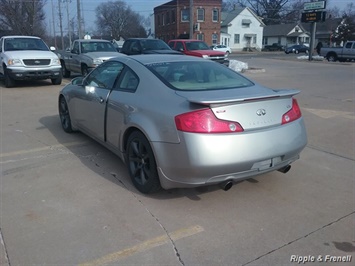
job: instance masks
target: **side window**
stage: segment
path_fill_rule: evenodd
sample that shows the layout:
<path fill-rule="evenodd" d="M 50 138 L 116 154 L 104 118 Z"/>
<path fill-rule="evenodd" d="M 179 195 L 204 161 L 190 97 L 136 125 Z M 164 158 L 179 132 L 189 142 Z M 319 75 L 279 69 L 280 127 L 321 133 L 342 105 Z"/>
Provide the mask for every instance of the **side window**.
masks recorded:
<path fill-rule="evenodd" d="M 349 48 L 350 49 L 352 45 L 352 43 L 350 42 L 346 44 L 346 48 Z"/>
<path fill-rule="evenodd" d="M 123 64 L 119 62 L 112 61 L 100 65 L 96 69 L 92 71 L 85 81 L 85 85 L 90 86 L 98 87 L 100 88 L 109 89 L 113 88 L 116 80 L 123 68 Z"/>
<path fill-rule="evenodd" d="M 72 53 L 78 53 L 79 51 L 79 42 L 74 42 L 73 49 L 72 48 Z"/>
<path fill-rule="evenodd" d="M 115 88 L 117 90 L 121 90 L 130 92 L 134 92 L 137 88 L 139 83 L 139 79 L 138 77 L 130 68 L 126 67 L 118 83 Z"/>
<path fill-rule="evenodd" d="M 175 50 L 179 51 L 183 51 L 184 49 L 182 42 L 177 42 L 175 48 Z"/>

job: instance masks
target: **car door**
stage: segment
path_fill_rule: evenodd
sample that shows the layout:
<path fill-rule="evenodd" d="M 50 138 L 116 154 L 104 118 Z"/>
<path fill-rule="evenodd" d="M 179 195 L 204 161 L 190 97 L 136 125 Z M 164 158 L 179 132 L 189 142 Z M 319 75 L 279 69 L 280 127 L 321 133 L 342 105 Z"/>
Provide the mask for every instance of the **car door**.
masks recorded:
<path fill-rule="evenodd" d="M 131 114 L 137 111 L 135 105 L 134 107 L 131 103 L 135 101 L 135 93 L 140 81 L 138 76 L 133 70 L 126 66 L 122 72 L 117 83 L 109 96 L 107 107 L 106 140 L 107 144 L 118 150 L 121 146 L 119 144 L 127 123 Z"/>
<path fill-rule="evenodd" d="M 102 64 L 92 71 L 84 81 L 84 86 L 80 96 L 76 97 L 76 112 L 78 127 L 91 136 L 96 138 L 101 141 L 105 140 L 106 109 L 107 100 L 112 88 L 113 88 L 116 81 L 124 66 L 120 62 L 114 61 L 109 61 Z"/>
<path fill-rule="evenodd" d="M 342 57 L 344 58 L 353 59 L 355 58 L 355 42 L 348 42 L 343 49 L 343 53 Z"/>

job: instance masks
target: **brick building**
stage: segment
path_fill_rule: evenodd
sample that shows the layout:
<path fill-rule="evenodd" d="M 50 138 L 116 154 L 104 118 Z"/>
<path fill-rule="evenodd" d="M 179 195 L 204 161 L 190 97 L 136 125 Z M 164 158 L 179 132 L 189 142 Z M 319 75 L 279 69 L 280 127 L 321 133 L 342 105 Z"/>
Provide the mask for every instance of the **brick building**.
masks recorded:
<path fill-rule="evenodd" d="M 193 36 L 190 36 L 190 0 L 173 0 L 154 8 L 155 37 L 163 40 L 167 42 L 172 39 L 176 39 L 180 38 L 185 39 L 197 39 L 205 41 L 209 45 L 215 44 L 219 43 L 221 31 L 221 10 L 222 0 L 193 0 L 193 16 L 192 18 L 194 31 L 193 32 Z"/>

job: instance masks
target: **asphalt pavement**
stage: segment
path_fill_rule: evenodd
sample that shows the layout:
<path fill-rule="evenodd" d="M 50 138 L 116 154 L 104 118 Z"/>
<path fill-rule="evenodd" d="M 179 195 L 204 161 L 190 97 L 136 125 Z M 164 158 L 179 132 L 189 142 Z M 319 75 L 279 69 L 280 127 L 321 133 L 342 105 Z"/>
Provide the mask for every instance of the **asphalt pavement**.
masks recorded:
<path fill-rule="evenodd" d="M 264 73 L 245 72 L 247 77 L 270 88 L 294 88 L 302 91 L 297 97 L 306 124 L 308 135 L 308 145 L 287 174 L 274 172 L 235 184 L 227 193 L 216 186 L 193 189 L 175 189 L 151 195 L 144 195 L 138 192 L 131 183 L 125 165 L 112 153 L 81 133 L 65 134 L 61 128 L 57 111 L 57 96 L 62 86 L 52 86 L 49 81 L 24 82 L 15 88 L 8 89 L 0 82 L 0 265 L 226 265 L 354 265 L 355 241 L 355 113 L 355 63 L 310 62 L 275 54 L 269 56 L 232 54 L 231 58 L 240 58 L 251 67 L 265 69 Z"/>

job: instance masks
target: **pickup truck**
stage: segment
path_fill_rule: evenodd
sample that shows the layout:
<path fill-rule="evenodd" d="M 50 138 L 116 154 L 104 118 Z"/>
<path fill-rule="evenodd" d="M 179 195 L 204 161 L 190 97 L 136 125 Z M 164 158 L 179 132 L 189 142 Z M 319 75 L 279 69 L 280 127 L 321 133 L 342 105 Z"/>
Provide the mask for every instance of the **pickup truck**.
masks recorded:
<path fill-rule="evenodd" d="M 131 38 L 129 39 L 128 39 L 124 42 L 120 52 L 127 55 L 148 54 L 176 54 L 181 55 L 181 53 L 171 49 L 164 41 L 159 39 L 139 38 Z"/>
<path fill-rule="evenodd" d="M 187 39 L 178 39 L 174 40 L 169 40 L 168 45 L 174 50 L 181 52 L 186 55 L 200 57 L 214 61 L 220 63 L 228 65 L 230 63 L 224 53 L 225 52 L 212 50 L 205 42 L 199 40 Z"/>
<path fill-rule="evenodd" d="M 64 51 L 58 51 L 57 53 L 59 57 L 62 68 L 62 73 L 64 78 L 70 78 L 71 72 L 75 73 L 79 73 L 85 76 L 93 69 L 108 59 L 122 55 L 116 49 L 110 41 L 98 39 L 78 39 L 73 42 L 72 47 L 67 49 Z"/>
<path fill-rule="evenodd" d="M 265 45 L 264 48 L 265 51 L 282 51 L 286 48 L 282 45 L 277 43 L 273 43 L 272 45 Z"/>
<path fill-rule="evenodd" d="M 49 48 L 41 38 L 33 36 L 3 36 L 0 40 L 0 77 L 4 79 L 5 87 L 9 88 L 15 86 L 15 80 L 40 80 L 51 79 L 52 85 L 60 85 L 62 81 L 62 74 L 60 62 L 58 56 L 53 51 L 56 49 L 53 47 Z"/>
<path fill-rule="evenodd" d="M 345 43 L 344 47 L 322 47 L 320 51 L 320 56 L 326 57 L 325 58 L 329 61 L 334 62 L 338 60 L 340 61 L 355 60 L 355 41 L 349 41 Z"/>

